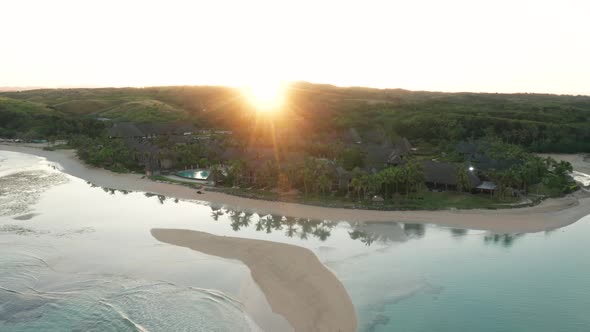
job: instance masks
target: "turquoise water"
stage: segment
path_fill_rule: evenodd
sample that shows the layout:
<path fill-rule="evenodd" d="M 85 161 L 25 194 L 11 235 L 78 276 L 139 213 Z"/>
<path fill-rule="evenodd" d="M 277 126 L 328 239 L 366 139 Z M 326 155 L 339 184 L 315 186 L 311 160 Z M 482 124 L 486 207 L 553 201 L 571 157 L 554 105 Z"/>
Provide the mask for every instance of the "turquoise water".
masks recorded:
<path fill-rule="evenodd" d="M 573 225 L 547 233 L 516 235 L 494 235 L 433 227 L 424 227 L 424 234 L 415 235 L 413 239 L 386 251 L 360 260 L 353 265 L 341 266 L 339 272 L 357 305 L 365 331 L 548 331 L 590 331 L 590 246 L 587 240 L 590 235 L 590 219 L 588 218 Z M 401 289 L 398 294 L 378 302 L 374 307 L 362 288 L 367 279 L 381 285 L 385 291 L 397 292 L 397 282 L 406 285 L 406 290 Z M 360 271 L 365 271 L 365 276 L 358 278 Z M 379 273 L 371 272 L 378 265 Z M 386 286 L 391 282 L 393 287 Z"/>
<path fill-rule="evenodd" d="M 494 234 L 484 231 L 456 229 L 427 225 L 396 223 L 354 223 L 284 217 L 178 200 L 164 196 L 102 188 L 34 164 L 36 159 L 17 158 L 18 173 L 11 172 L 6 163 L 17 156 L 0 152 L 0 314 L 0 331 L 143 331 L 192 330 L 197 331 L 288 331 L 283 318 L 273 313 L 243 264 L 160 243 L 150 235 L 151 228 L 173 228 L 205 231 L 213 234 L 266 240 L 293 244 L 309 248 L 334 272 L 349 293 L 357 311 L 360 331 L 444 332 L 459 331 L 590 331 L 590 217 L 555 231 L 530 234 Z"/>
<path fill-rule="evenodd" d="M 186 170 L 182 171 L 178 171 L 177 175 L 182 177 L 200 180 L 205 180 L 209 177 L 210 173 L 210 171 L 206 170 Z"/>

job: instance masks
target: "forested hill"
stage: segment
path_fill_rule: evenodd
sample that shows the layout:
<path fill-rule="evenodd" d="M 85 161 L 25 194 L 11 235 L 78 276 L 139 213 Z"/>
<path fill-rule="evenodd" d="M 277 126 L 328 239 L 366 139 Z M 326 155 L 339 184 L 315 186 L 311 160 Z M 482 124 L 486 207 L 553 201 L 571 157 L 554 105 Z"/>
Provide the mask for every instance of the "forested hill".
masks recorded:
<path fill-rule="evenodd" d="M 504 142 L 522 145 L 533 151 L 570 152 L 590 152 L 590 97 L 537 94 L 441 93 L 393 89 L 345 88 L 299 82 L 291 85 L 285 111 L 274 116 L 273 121 L 282 129 L 295 129 L 305 133 L 306 140 L 325 139 L 354 127 L 363 138 L 370 139 L 374 133 L 389 137 L 407 137 L 411 140 L 436 144 L 491 136 L 501 138 Z M 60 135 L 67 134 L 68 129 L 53 130 L 60 125 L 43 126 L 43 121 L 69 121 L 73 119 L 109 119 L 113 121 L 158 122 L 191 121 L 199 126 L 229 129 L 237 132 L 252 130 L 256 117 L 237 89 L 205 86 L 181 86 L 175 87 L 76 89 L 50 89 L 0 93 L 0 136 L 19 136 Z"/>

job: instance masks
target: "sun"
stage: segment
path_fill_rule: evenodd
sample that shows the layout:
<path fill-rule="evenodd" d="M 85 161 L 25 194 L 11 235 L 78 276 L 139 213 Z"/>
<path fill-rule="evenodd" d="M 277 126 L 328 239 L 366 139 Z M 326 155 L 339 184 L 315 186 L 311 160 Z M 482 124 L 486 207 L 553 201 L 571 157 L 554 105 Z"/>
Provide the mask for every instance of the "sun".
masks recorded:
<path fill-rule="evenodd" d="M 286 97 L 286 86 L 284 83 L 267 81 L 263 81 L 259 82 L 253 83 L 247 85 L 242 88 L 242 92 L 250 104 L 259 112 L 275 112 L 281 109 L 284 104 Z"/>

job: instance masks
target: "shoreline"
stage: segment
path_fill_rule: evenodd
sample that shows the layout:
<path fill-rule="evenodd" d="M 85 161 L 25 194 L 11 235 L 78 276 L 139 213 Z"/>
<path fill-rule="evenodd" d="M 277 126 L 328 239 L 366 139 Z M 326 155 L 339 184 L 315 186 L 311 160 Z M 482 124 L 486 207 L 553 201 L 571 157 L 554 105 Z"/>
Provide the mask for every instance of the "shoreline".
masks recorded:
<path fill-rule="evenodd" d="M 265 295 L 274 312 L 283 316 L 296 331 L 356 331 L 357 327 L 356 311 L 344 286 L 330 270 L 320 262 L 316 255 L 306 248 L 293 245 L 260 240 L 212 235 L 204 232 L 180 229 L 152 229 L 151 233 L 154 238 L 161 242 L 177 246 L 184 247 L 210 255 L 243 262 L 250 269 L 252 277 Z"/>
<path fill-rule="evenodd" d="M 46 151 L 38 148 L 11 144 L 0 144 L 0 150 L 32 154 L 43 157 L 62 166 L 64 172 L 101 186 L 116 189 L 140 191 L 154 193 L 177 198 L 197 201 L 265 214 L 279 214 L 284 216 L 354 222 L 400 222 L 434 224 L 451 227 L 477 229 L 501 233 L 517 233 L 546 231 L 566 226 L 590 214 L 590 195 L 583 190 L 561 198 L 550 198 L 533 207 L 490 210 L 477 209 L 467 210 L 414 210 L 398 211 L 368 210 L 325 207 L 275 201 L 260 200 L 235 196 L 213 191 L 206 191 L 202 194 L 197 194 L 196 190 L 182 185 L 156 182 L 136 174 L 120 174 L 86 165 L 77 158 L 73 150 Z"/>

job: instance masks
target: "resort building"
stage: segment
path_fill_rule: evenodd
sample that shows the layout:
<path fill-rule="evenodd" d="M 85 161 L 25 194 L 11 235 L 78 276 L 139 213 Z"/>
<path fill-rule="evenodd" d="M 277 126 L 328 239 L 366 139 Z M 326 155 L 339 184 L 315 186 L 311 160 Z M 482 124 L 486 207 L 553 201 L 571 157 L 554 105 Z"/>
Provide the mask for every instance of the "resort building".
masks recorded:
<path fill-rule="evenodd" d="M 434 189 L 457 190 L 459 179 L 458 175 L 460 170 L 456 164 L 444 162 L 426 161 L 422 165 L 423 167 L 425 182 L 429 187 Z M 466 170 L 467 178 L 467 184 L 468 188 L 473 189 L 479 186 L 482 182 L 474 172 L 470 170 Z"/>

